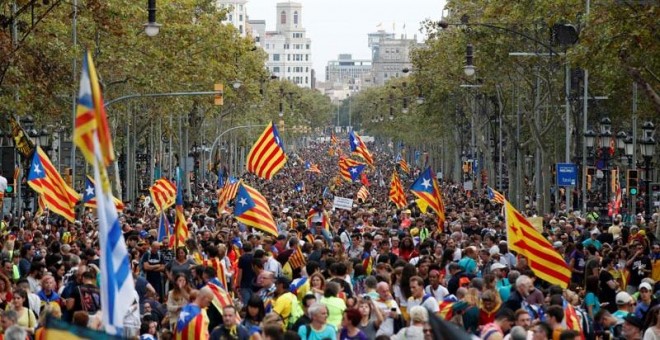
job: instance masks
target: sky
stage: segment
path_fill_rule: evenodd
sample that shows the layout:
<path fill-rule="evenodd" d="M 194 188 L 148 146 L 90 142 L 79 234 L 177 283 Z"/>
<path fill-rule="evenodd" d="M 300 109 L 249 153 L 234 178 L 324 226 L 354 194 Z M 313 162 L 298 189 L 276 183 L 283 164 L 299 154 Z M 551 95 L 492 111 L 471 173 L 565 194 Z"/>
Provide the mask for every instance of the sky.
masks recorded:
<path fill-rule="evenodd" d="M 410 38 L 417 34 L 418 41 L 423 42 L 423 37 L 419 30 L 421 26 L 420 23 L 426 19 L 440 20 L 445 2 L 444 0 L 298 0 L 302 5 L 302 23 L 306 30 L 307 37 L 312 38 L 312 52 L 313 66 L 316 71 L 317 79 L 321 81 L 325 80 L 325 66 L 329 60 L 336 60 L 340 53 L 351 53 L 354 59 L 370 59 L 371 53 L 368 47 L 367 34 L 378 31 L 377 25 L 382 24 L 381 29 L 396 33 L 397 39 L 404 33 Z M 277 2 L 287 2 L 282 0 L 248 0 L 247 7 L 247 13 L 250 20 L 266 20 L 267 31 L 275 30 L 276 6 Z"/>

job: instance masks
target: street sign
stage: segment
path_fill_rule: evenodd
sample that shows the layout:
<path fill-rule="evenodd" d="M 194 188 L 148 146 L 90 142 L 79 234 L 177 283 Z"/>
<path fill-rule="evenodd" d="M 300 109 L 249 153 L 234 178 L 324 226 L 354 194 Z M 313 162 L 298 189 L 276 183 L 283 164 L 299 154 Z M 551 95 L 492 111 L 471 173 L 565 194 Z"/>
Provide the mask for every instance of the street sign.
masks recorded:
<path fill-rule="evenodd" d="M 348 210 L 352 210 L 353 202 L 353 200 L 348 198 L 339 197 L 335 196 L 334 199 L 333 204 L 333 208 L 340 209 Z"/>
<path fill-rule="evenodd" d="M 576 164 L 570 163 L 556 163 L 556 172 L 557 186 L 575 186 L 577 183 L 577 168 Z"/>

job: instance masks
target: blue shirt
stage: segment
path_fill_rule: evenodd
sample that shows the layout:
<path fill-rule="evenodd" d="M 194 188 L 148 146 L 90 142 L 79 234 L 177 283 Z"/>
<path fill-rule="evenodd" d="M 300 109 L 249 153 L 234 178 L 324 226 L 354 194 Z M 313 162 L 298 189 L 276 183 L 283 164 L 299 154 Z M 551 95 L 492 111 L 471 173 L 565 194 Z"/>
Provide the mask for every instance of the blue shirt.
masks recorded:
<path fill-rule="evenodd" d="M 467 256 L 464 256 L 458 263 L 458 264 L 466 273 L 471 274 L 475 274 L 477 271 L 477 264 L 475 260 Z"/>
<path fill-rule="evenodd" d="M 592 316 L 596 315 L 600 309 L 600 303 L 598 298 L 594 293 L 590 292 L 585 296 L 585 304 L 587 307 L 592 306 Z"/>
<path fill-rule="evenodd" d="M 313 340 L 336 339 L 337 337 L 337 332 L 335 327 L 330 324 L 326 324 L 321 331 L 313 329 L 311 325 L 309 325 L 309 329 L 311 333 L 309 337 L 307 337 L 307 333 L 308 327 L 306 326 L 302 326 L 298 329 L 298 333 L 302 340 L 303 339 Z"/>

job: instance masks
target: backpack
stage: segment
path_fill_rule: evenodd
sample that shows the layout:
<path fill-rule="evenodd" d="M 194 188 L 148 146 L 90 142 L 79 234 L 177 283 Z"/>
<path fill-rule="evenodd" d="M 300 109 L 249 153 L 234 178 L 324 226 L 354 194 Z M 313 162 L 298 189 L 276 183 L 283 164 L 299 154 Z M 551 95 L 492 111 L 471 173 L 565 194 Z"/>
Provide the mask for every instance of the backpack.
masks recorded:
<path fill-rule="evenodd" d="M 295 295 L 291 293 L 288 293 L 292 295 L 291 304 L 291 311 L 288 320 L 288 329 L 292 329 L 293 325 L 297 322 L 300 317 L 304 315 L 304 312 L 302 308 Z"/>

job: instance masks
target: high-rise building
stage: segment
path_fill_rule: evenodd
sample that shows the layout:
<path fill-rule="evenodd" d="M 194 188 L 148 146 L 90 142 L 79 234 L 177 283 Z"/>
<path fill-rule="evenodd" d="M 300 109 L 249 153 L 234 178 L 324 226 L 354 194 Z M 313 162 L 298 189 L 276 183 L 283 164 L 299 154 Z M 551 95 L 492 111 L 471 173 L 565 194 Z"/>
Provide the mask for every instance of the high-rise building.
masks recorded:
<path fill-rule="evenodd" d="M 329 60 L 326 67 L 326 82 L 333 86 L 337 84 L 346 84 L 351 92 L 358 92 L 364 85 L 365 81 L 369 81 L 372 68 L 372 61 L 368 59 L 353 59 L 351 54 L 340 54 L 337 60 Z"/>
<path fill-rule="evenodd" d="M 369 46 L 372 50 L 372 81 L 374 85 L 384 85 L 388 79 L 396 77 L 403 76 L 403 68 L 412 68 L 412 64 L 410 56 L 413 49 L 421 47 L 423 45 L 417 42 L 416 35 L 413 39 L 409 39 L 403 34 L 400 39 L 396 39 L 393 33 L 388 33 L 384 31 L 377 31 L 379 32 L 369 34 Z"/>
<path fill-rule="evenodd" d="M 294 2 L 284 2 L 276 4 L 276 31 L 265 31 L 265 23 L 260 20 L 250 20 L 251 31 L 256 43 L 266 51 L 268 55 L 266 65 L 270 73 L 282 79 L 289 80 L 302 87 L 312 88 L 314 83 L 312 68 L 311 39 L 306 36 L 306 31 L 303 25 L 303 19 L 302 4 Z"/>
<path fill-rule="evenodd" d="M 224 22 L 232 24 L 239 32 L 242 36 L 246 36 L 248 27 L 246 6 L 247 0 L 217 0 L 216 4 L 218 8 L 223 9 L 228 9 L 227 17 Z"/>

